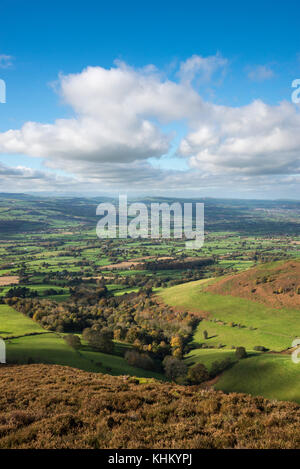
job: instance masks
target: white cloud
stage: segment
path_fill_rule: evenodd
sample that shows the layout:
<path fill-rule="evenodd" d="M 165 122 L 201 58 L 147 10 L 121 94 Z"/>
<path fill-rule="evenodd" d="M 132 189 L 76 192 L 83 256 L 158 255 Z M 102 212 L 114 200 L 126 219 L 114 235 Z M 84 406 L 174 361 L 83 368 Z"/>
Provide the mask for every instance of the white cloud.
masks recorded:
<path fill-rule="evenodd" d="M 300 172 L 300 115 L 292 104 L 284 102 L 277 106 L 269 106 L 260 101 L 255 101 L 249 105 L 238 108 L 233 108 L 222 106 L 211 105 L 211 113 L 194 124 L 195 129 L 182 140 L 179 150 L 181 154 L 189 158 L 191 166 L 212 174 L 225 173 L 234 173 L 254 175 L 263 174 L 292 174 Z"/>
<path fill-rule="evenodd" d="M 274 73 L 272 69 L 267 65 L 257 65 L 257 66 L 249 68 L 248 71 L 248 78 L 253 81 L 260 82 L 273 78 L 275 74 Z"/>
<path fill-rule="evenodd" d="M 136 71 L 121 64 L 117 67 L 109 70 L 99 67 L 88 67 L 82 73 L 60 77 L 60 91 L 64 100 L 75 110 L 76 117 L 69 119 L 58 119 L 53 125 L 28 122 L 19 130 L 11 130 L 0 134 L 0 151 L 10 153 L 22 153 L 27 155 L 47 158 L 50 164 L 54 161 L 65 164 L 67 160 L 96 162 L 130 162 L 160 156 L 168 151 L 171 137 L 161 132 L 158 122 L 164 123 L 185 118 L 187 114 L 196 113 L 204 105 L 199 95 L 191 89 L 168 80 L 162 81 L 158 75 L 148 69 Z"/>
<path fill-rule="evenodd" d="M 27 191 L 38 190 L 51 190 L 54 188 L 59 189 L 59 188 L 63 189 L 70 188 L 73 184 L 75 188 L 78 183 L 74 178 L 64 177 L 48 171 L 35 170 L 29 167 L 22 166 L 12 167 L 5 165 L 0 162 L 0 189 L 4 191 L 8 190 L 12 192 L 27 190 Z"/>
<path fill-rule="evenodd" d="M 48 183 L 61 188 L 66 183 L 77 188 L 93 187 L 108 188 L 112 186 L 153 190 L 178 188 L 221 187 L 231 182 L 242 187 L 255 187 L 255 181 L 272 188 L 272 181 L 276 180 L 288 186 L 288 177 L 296 177 L 300 170 L 300 114 L 291 103 L 284 102 L 276 106 L 270 106 L 258 100 L 246 106 L 238 107 L 222 106 L 204 101 L 190 84 L 196 73 L 200 72 L 208 77 L 219 67 L 224 67 L 227 61 L 219 56 L 204 58 L 195 55 L 180 66 L 181 83 L 164 78 L 153 65 L 137 70 L 118 62 L 114 68 L 88 67 L 80 73 L 59 76 L 59 91 L 64 101 L 74 110 L 73 118 L 56 120 L 53 125 L 27 121 L 22 128 L 0 133 L 0 154 L 22 154 L 34 157 L 42 157 L 46 168 L 63 170 L 71 179 L 57 178 L 50 172 L 37 172 L 29 169 L 17 168 L 18 173 L 9 175 L 19 181 L 30 180 L 39 185 Z M 153 166 L 148 161 L 150 157 L 160 159 L 172 146 L 177 148 L 177 157 L 185 158 L 189 165 L 189 171 L 178 171 L 170 165 L 170 169 L 162 169 L 159 164 Z M 175 121 L 184 121 L 188 130 L 178 145 L 173 133 L 164 131 L 164 124 L 168 124 L 170 129 Z"/>
<path fill-rule="evenodd" d="M 207 57 L 203 57 L 198 55 L 194 55 L 186 60 L 180 64 L 180 68 L 178 74 L 182 82 L 190 84 L 194 80 L 196 76 L 203 82 L 207 82 L 211 80 L 212 76 L 217 70 L 222 69 L 228 65 L 228 60 L 217 53 L 216 55 Z"/>

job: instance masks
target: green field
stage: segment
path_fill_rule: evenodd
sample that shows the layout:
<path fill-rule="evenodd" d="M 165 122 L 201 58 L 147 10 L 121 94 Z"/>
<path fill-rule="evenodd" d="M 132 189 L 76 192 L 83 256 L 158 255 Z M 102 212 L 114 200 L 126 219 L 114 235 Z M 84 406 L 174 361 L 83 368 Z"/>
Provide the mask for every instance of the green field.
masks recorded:
<path fill-rule="evenodd" d="M 165 378 L 161 373 L 157 373 L 152 371 L 144 370 L 140 368 L 130 366 L 124 358 L 117 355 L 109 355 L 91 350 L 82 349 L 84 350 L 80 350 L 81 355 L 91 363 L 94 367 L 94 369 L 90 371 L 95 371 L 117 375 L 129 375 L 139 377 L 151 378 L 155 378 L 161 380 Z M 111 368 L 108 371 L 107 368 Z"/>
<path fill-rule="evenodd" d="M 300 403 L 300 365 L 293 363 L 290 355 L 282 355 L 264 354 L 259 356 L 243 359 L 222 375 L 215 386 L 215 388 L 228 392 L 239 392 L 248 393 L 252 395 L 260 395 L 270 399 L 283 400 L 290 400 Z"/>
<path fill-rule="evenodd" d="M 226 348 L 226 349 L 240 346 L 244 346 L 246 349 L 251 350 L 256 346 L 263 346 L 268 349 L 278 351 L 288 348 L 292 341 L 292 336 L 288 338 L 283 335 L 276 334 L 272 332 L 272 328 L 268 331 L 259 328 L 255 328 L 232 326 L 228 323 L 225 324 L 203 319 L 198 326 L 195 332 L 193 339 L 195 344 L 204 344 L 205 346 Z M 204 340 L 204 331 L 206 330 L 208 334 L 208 338 Z"/>
<path fill-rule="evenodd" d="M 254 346 L 263 346 L 274 351 L 279 351 L 289 348 L 294 337 L 300 335 L 299 310 L 270 308 L 258 303 L 244 299 L 231 296 L 214 295 L 203 291 L 203 287 L 209 282 L 218 280 L 201 280 L 180 285 L 161 290 L 158 294 L 166 304 L 185 310 L 205 314 L 206 318 L 201 321 L 195 330 L 191 344 L 193 348 L 185 357 L 186 364 L 204 363 L 210 369 L 212 362 L 223 360 L 228 357 L 234 362 L 233 366 L 224 372 L 219 378 L 215 387 L 226 392 L 242 392 L 254 395 L 261 395 L 271 399 L 296 401 L 300 403 L 300 365 L 293 363 L 289 354 L 261 353 L 253 352 Z M 248 354 L 248 358 L 237 361 L 233 347 L 244 346 Z M 208 338 L 204 338 L 204 330 L 208 331 Z M 200 345 L 207 347 L 212 348 L 200 348 Z M 272 268 L 272 264 L 266 267 Z"/>
<path fill-rule="evenodd" d="M 212 280 L 201 280 L 168 288 L 160 291 L 159 295 L 165 303 L 181 309 L 209 315 L 209 319 L 214 319 L 226 324 L 207 322 L 200 324 L 195 340 L 200 341 L 202 329 L 210 329 L 210 336 L 214 336 L 207 345 L 215 345 L 222 344 L 227 347 L 244 345 L 249 348 L 260 345 L 278 352 L 291 346 L 292 340 L 300 335 L 299 311 L 285 308 L 281 309 L 271 308 L 256 302 L 228 295 L 219 295 L 203 292 L 203 285 Z M 228 326 L 232 323 L 241 324 L 241 328 Z"/>
<path fill-rule="evenodd" d="M 43 333 L 47 332 L 38 324 L 23 314 L 18 312 L 12 308 L 6 305 L 0 305 L 0 336 L 4 338 L 12 336 L 22 336 L 26 334 L 35 333 Z"/>
<path fill-rule="evenodd" d="M 55 333 L 49 333 L 41 335 L 20 337 L 21 338 L 11 339 L 6 341 L 7 355 L 7 362 L 26 363 L 31 361 L 35 363 L 50 363 L 66 365 L 84 369 L 88 371 L 92 371 L 88 366 L 88 362 L 83 358 L 74 350 L 68 346 L 64 339 Z"/>
<path fill-rule="evenodd" d="M 187 365 L 193 365 L 199 363 L 203 364 L 210 370 L 212 363 L 217 361 L 221 361 L 229 358 L 232 362 L 236 361 L 235 355 L 235 351 L 231 350 L 217 349 L 194 349 L 188 353 L 185 357 L 185 361 Z"/>

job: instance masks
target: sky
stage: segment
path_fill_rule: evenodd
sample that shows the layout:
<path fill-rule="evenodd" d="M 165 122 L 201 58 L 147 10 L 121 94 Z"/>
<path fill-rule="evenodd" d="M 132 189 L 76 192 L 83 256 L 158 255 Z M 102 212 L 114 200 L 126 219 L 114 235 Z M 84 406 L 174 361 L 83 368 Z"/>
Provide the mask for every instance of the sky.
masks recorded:
<path fill-rule="evenodd" d="M 300 104 L 295 102 L 300 94 L 300 3 L 296 1 L 197 1 L 191 0 L 111 1 L 1 0 L 0 59 L 0 102 L 0 192 L 116 193 L 268 199 L 288 198 L 299 199 L 300 165 Z M 7 88 L 4 96 L 3 82 Z"/>

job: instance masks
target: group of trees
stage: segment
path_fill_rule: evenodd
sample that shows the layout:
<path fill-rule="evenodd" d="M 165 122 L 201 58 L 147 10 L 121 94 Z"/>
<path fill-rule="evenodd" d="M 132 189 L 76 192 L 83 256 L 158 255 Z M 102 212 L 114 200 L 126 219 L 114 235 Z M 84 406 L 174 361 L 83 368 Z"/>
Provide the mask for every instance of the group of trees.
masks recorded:
<path fill-rule="evenodd" d="M 11 288 L 6 292 L 5 297 L 8 298 L 18 297 L 21 298 L 34 298 L 38 296 L 38 295 L 37 291 L 32 290 L 26 287 L 16 286 L 12 288 Z"/>
<path fill-rule="evenodd" d="M 174 311 L 170 308 L 159 304 L 145 292 L 133 293 L 117 296 L 107 296 L 106 288 L 99 285 L 92 290 L 81 287 L 74 289 L 72 297 L 68 302 L 60 303 L 50 300 L 38 298 L 26 298 L 15 297 L 5 298 L 5 302 L 42 325 L 45 329 L 59 332 L 72 333 L 83 333 L 84 338 L 93 346 L 107 353 L 113 353 L 113 340 L 123 341 L 133 345 L 134 349 L 141 354 L 147 353 L 150 357 L 161 361 L 165 356 L 170 355 L 180 359 L 189 349 L 188 345 L 194 328 L 199 320 L 191 313 L 186 312 L 182 313 Z"/>
<path fill-rule="evenodd" d="M 214 378 L 221 373 L 230 367 L 233 363 L 229 357 L 223 360 L 213 362 L 209 371 L 205 365 L 201 363 L 198 363 L 192 366 L 188 367 L 184 361 L 177 358 L 173 356 L 166 356 L 162 362 L 166 376 L 167 378 L 180 384 L 197 385 Z"/>

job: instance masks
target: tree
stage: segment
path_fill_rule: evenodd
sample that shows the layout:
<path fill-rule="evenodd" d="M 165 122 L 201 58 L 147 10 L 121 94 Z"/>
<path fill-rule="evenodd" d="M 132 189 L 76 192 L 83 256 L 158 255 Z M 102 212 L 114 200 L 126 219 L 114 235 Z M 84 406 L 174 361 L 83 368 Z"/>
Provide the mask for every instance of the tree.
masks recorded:
<path fill-rule="evenodd" d="M 209 380 L 209 373 L 207 369 L 204 364 L 200 363 L 197 364 L 189 368 L 187 375 L 188 381 L 192 384 L 200 384 L 205 381 Z"/>
<path fill-rule="evenodd" d="M 179 359 L 182 358 L 183 352 L 182 350 L 183 346 L 183 342 L 182 337 L 178 336 L 173 336 L 170 343 L 172 348 L 172 355 L 177 358 Z"/>
<path fill-rule="evenodd" d="M 80 339 L 77 335 L 71 334 L 67 335 L 64 338 L 68 345 L 75 349 L 79 349 L 81 347 L 81 343 Z"/>
<path fill-rule="evenodd" d="M 140 353 L 134 350 L 128 350 L 125 354 L 125 358 L 129 365 L 134 366 L 148 370 L 153 370 L 154 368 L 154 363 L 150 356 L 145 353 Z"/>
<path fill-rule="evenodd" d="M 208 339 L 208 333 L 206 329 L 205 331 L 204 329 L 203 334 L 205 340 Z"/>
<path fill-rule="evenodd" d="M 181 360 L 172 356 L 166 356 L 162 362 L 167 378 L 174 380 L 179 377 L 185 376 L 187 372 L 187 367 L 185 363 Z"/>
<path fill-rule="evenodd" d="M 179 336 L 173 336 L 171 339 L 171 347 L 174 348 L 181 348 L 182 346 L 182 338 Z"/>
<path fill-rule="evenodd" d="M 238 359 L 242 359 L 247 357 L 247 353 L 245 348 L 243 347 L 237 347 L 236 350 L 235 354 Z"/>
<path fill-rule="evenodd" d="M 88 342 L 90 346 L 104 353 L 112 353 L 114 349 L 113 334 L 111 330 L 107 328 L 104 328 L 100 331 L 88 328 L 83 331 L 83 338 Z"/>
<path fill-rule="evenodd" d="M 142 348 L 142 344 L 140 340 L 138 339 L 136 339 L 133 344 L 133 345 L 137 350 L 141 350 Z"/>
<path fill-rule="evenodd" d="M 180 348 L 176 348 L 174 349 L 173 349 L 172 353 L 173 357 L 180 359 L 182 358 L 183 354 L 181 349 Z"/>

